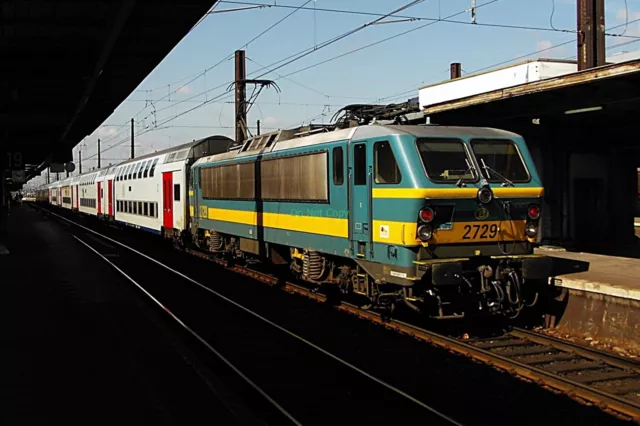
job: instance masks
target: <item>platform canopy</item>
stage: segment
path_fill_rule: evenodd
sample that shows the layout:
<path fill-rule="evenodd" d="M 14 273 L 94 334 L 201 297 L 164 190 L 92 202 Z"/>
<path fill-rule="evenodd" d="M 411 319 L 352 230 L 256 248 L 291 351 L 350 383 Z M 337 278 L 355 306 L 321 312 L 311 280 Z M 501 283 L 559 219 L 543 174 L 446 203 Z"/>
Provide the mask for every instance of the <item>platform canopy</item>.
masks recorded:
<path fill-rule="evenodd" d="M 85 137 L 93 132 L 142 81 L 212 7 L 218 0 L 174 0 L 152 1 L 116 0 L 101 1 L 93 0 L 74 1 L 13 0 L 0 2 L 0 151 L 22 152 L 29 178 L 46 167 L 45 160 L 65 162 L 72 160 L 71 149 Z"/>
<path fill-rule="evenodd" d="M 521 122 L 531 124 L 534 120 L 543 125 L 610 127 L 618 125 L 625 126 L 635 122 L 640 112 L 640 59 L 626 62 L 612 64 L 560 76 L 500 89 L 426 106 L 423 110 L 424 114 L 431 117 L 431 122 L 444 125 L 489 125 L 498 127 L 506 123 Z"/>

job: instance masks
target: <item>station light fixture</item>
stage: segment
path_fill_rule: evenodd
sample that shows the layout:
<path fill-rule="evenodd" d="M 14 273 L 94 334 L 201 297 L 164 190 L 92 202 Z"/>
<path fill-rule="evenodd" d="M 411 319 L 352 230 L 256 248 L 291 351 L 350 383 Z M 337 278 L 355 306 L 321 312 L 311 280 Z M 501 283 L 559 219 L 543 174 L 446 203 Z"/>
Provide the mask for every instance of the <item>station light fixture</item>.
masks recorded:
<path fill-rule="evenodd" d="M 581 113 L 598 111 L 603 109 L 603 107 L 601 106 L 592 106 L 594 107 L 589 107 L 577 109 L 569 110 L 565 111 L 564 114 L 568 115 Z"/>

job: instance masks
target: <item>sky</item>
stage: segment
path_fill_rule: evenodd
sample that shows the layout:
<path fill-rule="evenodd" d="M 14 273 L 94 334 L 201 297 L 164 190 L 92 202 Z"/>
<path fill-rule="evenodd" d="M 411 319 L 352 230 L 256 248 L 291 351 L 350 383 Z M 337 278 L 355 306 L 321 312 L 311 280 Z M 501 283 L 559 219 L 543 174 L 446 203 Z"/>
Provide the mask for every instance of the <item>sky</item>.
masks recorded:
<path fill-rule="evenodd" d="M 135 155 L 141 155 L 211 135 L 234 136 L 233 92 L 225 94 L 234 77 L 233 51 L 243 48 L 246 52 L 248 78 L 274 79 L 281 91 L 265 87 L 249 114 L 248 121 L 252 127 L 260 119 L 263 132 L 310 123 L 327 123 L 338 109 L 350 103 L 400 102 L 416 96 L 421 85 L 439 82 L 448 79 L 450 62 L 462 62 L 463 75 L 506 63 L 538 58 L 575 59 L 576 0 L 477 0 L 476 25 L 471 24 L 470 0 L 426 0 L 398 13 L 410 17 L 430 18 L 369 26 L 323 48 L 323 43 L 375 20 L 376 16 L 320 11 L 320 8 L 386 14 L 412 2 L 407 0 L 243 0 L 263 4 L 298 7 L 306 3 L 307 10 L 278 7 L 268 7 L 229 11 L 249 7 L 244 4 L 222 1 L 183 39 L 106 120 L 74 149 L 74 162 L 78 164 L 78 152 L 82 150 L 83 172 L 97 165 L 97 140 L 101 138 L 103 166 L 128 159 L 130 149 L 130 119 L 135 118 Z M 640 38 L 640 21 L 624 26 L 626 20 L 640 19 L 640 0 L 606 0 L 605 28 L 623 25 L 609 32 Z M 607 55 L 640 49 L 639 38 L 607 36 Z M 264 75 L 287 57 L 315 47 L 311 54 Z M 410 30 L 414 31 L 369 47 L 365 46 Z M 493 27 L 488 24 L 536 27 L 531 29 Z M 289 14 L 286 19 L 248 45 L 250 41 Z M 305 70 L 305 68 L 341 55 L 345 56 Z M 567 40 L 573 42 L 557 48 L 548 49 Z M 455 23 L 439 20 L 451 16 Z M 616 43 L 632 43 L 616 48 Z"/>

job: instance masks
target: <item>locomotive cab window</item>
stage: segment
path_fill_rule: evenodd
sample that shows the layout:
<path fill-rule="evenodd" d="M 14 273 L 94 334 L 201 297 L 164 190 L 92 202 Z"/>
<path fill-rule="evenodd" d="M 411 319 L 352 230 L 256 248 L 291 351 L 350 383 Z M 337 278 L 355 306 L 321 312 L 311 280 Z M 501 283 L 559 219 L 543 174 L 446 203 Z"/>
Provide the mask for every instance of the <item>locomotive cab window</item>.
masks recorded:
<path fill-rule="evenodd" d="M 342 185 L 344 181 L 344 168 L 343 147 L 334 147 L 333 150 L 333 181 L 334 185 Z"/>
<path fill-rule="evenodd" d="M 481 173 L 492 183 L 506 183 L 503 178 L 513 182 L 528 182 L 530 177 L 525 164 L 516 145 L 513 141 L 505 140 L 473 139 L 471 143 L 474 154 L 475 154 L 481 169 Z M 488 167 L 484 169 L 483 162 Z"/>
<path fill-rule="evenodd" d="M 464 182 L 473 182 L 478 179 L 473 168 L 468 167 L 473 164 L 470 159 L 463 143 L 461 140 L 452 138 L 419 138 L 417 141 L 417 147 L 428 178 L 432 181 L 438 183 L 455 183 L 461 179 Z"/>
<path fill-rule="evenodd" d="M 398 184 L 401 180 L 401 174 L 391 146 L 388 141 L 374 143 L 374 164 L 375 182 L 378 184 Z"/>
<path fill-rule="evenodd" d="M 367 181 L 366 152 L 366 144 L 358 144 L 354 146 L 354 185 L 366 185 Z"/>

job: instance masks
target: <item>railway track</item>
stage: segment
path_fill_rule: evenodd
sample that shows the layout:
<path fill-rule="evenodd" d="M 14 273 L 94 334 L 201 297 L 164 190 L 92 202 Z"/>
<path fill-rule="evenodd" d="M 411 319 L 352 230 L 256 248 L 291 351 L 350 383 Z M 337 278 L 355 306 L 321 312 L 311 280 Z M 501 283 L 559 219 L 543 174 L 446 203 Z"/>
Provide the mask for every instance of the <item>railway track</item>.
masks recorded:
<path fill-rule="evenodd" d="M 384 318 L 372 311 L 364 311 L 349 303 L 343 303 L 333 306 L 338 310 L 378 324 L 384 327 L 492 366 L 524 379 L 567 395 L 581 402 L 597 406 L 606 411 L 636 421 L 640 421 L 640 366 L 635 362 L 607 353 L 522 329 L 513 329 L 501 336 L 481 339 L 462 339 L 444 335 L 398 320 Z M 269 274 L 249 268 L 231 264 L 207 254 L 195 251 L 188 251 L 193 255 L 215 262 L 232 271 L 255 279 L 272 286 L 276 286 L 287 292 L 301 295 L 319 302 L 327 302 L 326 296 L 292 282 L 284 282 Z"/>
<path fill-rule="evenodd" d="M 49 211 L 53 215 L 81 229 L 73 233 L 74 237 L 138 288 L 187 332 L 247 385 L 264 399 L 258 406 L 258 414 L 265 414 L 273 424 L 327 424 L 338 418 L 342 421 L 362 421 L 407 422 L 418 417 L 436 425 L 461 425 L 461 423 L 435 409 L 428 404 L 345 360 L 339 356 L 317 345 L 140 251 Z M 373 406 L 389 405 L 395 408 L 386 412 L 377 412 L 369 409 Z"/>
<path fill-rule="evenodd" d="M 609 353 L 520 328 L 515 328 L 501 336 L 488 338 L 466 339 L 452 337 L 433 332 L 406 322 L 385 318 L 374 312 L 362 310 L 352 304 L 344 302 L 334 307 L 340 310 L 384 326 L 399 332 L 483 362 L 564 393 L 579 400 L 594 404 L 609 412 L 619 414 L 640 422 L 640 364 Z M 259 280 L 267 284 L 280 286 L 283 290 L 310 298 L 319 302 L 327 302 L 327 296 L 291 282 L 281 282 L 274 276 L 236 265 L 231 266 L 226 262 L 201 252 L 189 250 L 191 254 L 217 263 L 239 273 Z"/>

